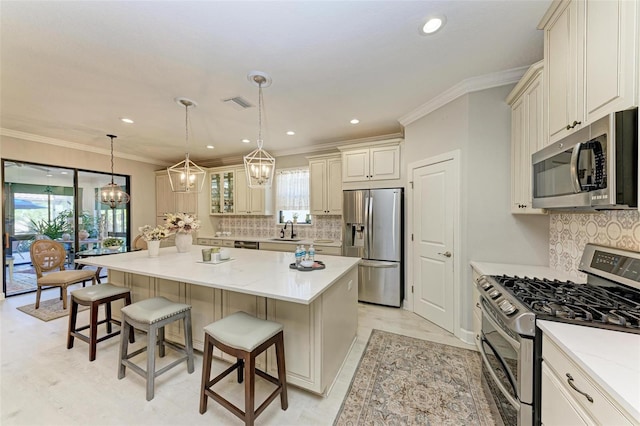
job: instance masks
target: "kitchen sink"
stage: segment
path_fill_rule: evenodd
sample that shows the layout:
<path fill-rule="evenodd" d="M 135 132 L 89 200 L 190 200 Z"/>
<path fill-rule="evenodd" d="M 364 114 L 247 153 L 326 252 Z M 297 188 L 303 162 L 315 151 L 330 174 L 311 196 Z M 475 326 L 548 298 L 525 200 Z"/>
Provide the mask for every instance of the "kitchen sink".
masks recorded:
<path fill-rule="evenodd" d="M 272 238 L 271 241 L 289 242 L 296 242 L 301 241 L 301 239 L 297 239 L 279 238 Z"/>

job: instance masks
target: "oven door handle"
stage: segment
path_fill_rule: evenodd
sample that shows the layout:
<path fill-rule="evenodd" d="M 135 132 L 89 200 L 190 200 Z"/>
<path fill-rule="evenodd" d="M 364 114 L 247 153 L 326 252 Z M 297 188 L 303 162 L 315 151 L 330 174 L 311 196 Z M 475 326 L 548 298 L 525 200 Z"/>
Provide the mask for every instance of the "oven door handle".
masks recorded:
<path fill-rule="evenodd" d="M 485 307 L 485 301 L 483 297 L 481 300 L 480 307 L 483 314 L 499 334 L 509 342 L 513 347 L 519 351 L 520 347 L 520 343 L 512 337 L 503 331 L 501 327 L 495 320 L 492 315 Z"/>
<path fill-rule="evenodd" d="M 504 396 L 515 409 L 519 411 L 521 406 L 520 402 L 511 395 L 508 391 L 504 385 L 497 376 L 491 365 L 489 361 L 483 345 L 481 343 L 480 348 L 480 353 L 484 363 L 486 365 L 488 373 L 490 374 L 495 384 L 499 389 Z M 504 368 L 504 361 L 495 351 L 492 347 L 489 341 L 483 336 L 481 338 L 481 342 L 487 344 L 492 350 Z M 514 386 L 509 372 L 505 368 L 505 372 L 507 373 L 510 383 Z"/>

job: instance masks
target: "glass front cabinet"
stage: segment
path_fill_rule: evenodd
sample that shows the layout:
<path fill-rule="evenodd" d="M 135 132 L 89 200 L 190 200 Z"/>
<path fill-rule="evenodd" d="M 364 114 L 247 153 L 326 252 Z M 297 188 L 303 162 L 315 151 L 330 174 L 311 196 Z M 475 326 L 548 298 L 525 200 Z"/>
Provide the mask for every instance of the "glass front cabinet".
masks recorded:
<path fill-rule="evenodd" d="M 233 170 L 210 171 L 210 215 L 232 214 L 235 213 L 234 193 L 235 178 Z"/>

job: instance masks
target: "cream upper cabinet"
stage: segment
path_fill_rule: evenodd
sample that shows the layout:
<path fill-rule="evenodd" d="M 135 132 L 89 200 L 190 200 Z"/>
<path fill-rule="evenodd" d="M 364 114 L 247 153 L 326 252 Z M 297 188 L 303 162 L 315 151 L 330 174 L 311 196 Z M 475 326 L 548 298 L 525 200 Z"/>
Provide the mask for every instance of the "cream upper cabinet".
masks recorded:
<path fill-rule="evenodd" d="M 533 213 L 540 214 L 545 212 L 541 209 L 533 209 L 532 204 L 532 171 L 531 158 L 532 154 L 543 148 L 544 144 L 542 111 L 543 105 L 543 64 L 542 60 L 530 67 L 521 80 L 507 97 L 506 101 L 512 108 L 511 168 L 511 213 Z"/>
<path fill-rule="evenodd" d="M 310 211 L 312 215 L 340 215 L 342 212 L 342 164 L 340 155 L 328 155 L 324 156 L 318 156 L 306 157 L 309 159 Z"/>
<path fill-rule="evenodd" d="M 586 37 L 584 58 L 585 62 L 585 109 L 587 121 L 591 123 L 609 113 L 625 109 L 638 104 L 639 90 L 638 60 L 640 39 L 639 28 L 639 1 L 617 0 L 608 1 L 587 1 L 585 5 Z"/>
<path fill-rule="evenodd" d="M 210 171 L 210 189 L 209 187 L 210 211 L 210 215 L 216 215 L 235 214 L 236 210 L 235 196 L 236 176 L 234 170 L 228 169 L 220 169 Z"/>
<path fill-rule="evenodd" d="M 546 114 L 546 123 L 548 139 L 548 143 L 552 143 L 581 128 L 585 124 L 583 94 L 583 50 L 581 42 L 581 34 L 584 30 L 584 20 L 580 17 L 584 14 L 582 1 L 570 1 L 561 4 L 544 29 L 544 54 Z"/>
<path fill-rule="evenodd" d="M 540 28 L 544 29 L 545 109 L 546 144 L 555 142 L 611 112 L 625 109 L 638 104 L 638 24 L 638 1 L 617 0 L 605 1 L 594 0 L 580 1 L 566 1 L 554 2 L 540 24 Z"/>
<path fill-rule="evenodd" d="M 169 177 L 165 171 L 161 171 L 156 174 L 156 217 L 163 217 L 165 213 L 174 213 L 179 212 L 196 214 L 198 203 L 197 192 L 181 193 L 174 193 L 171 189 Z"/>
<path fill-rule="evenodd" d="M 399 143 L 392 143 L 394 144 L 376 145 L 365 147 L 360 145 L 352 148 L 348 146 L 338 148 L 342 151 L 342 182 L 353 182 L 398 179 L 400 178 L 400 150 Z"/>
<path fill-rule="evenodd" d="M 244 168 L 236 168 L 235 173 L 236 184 L 235 191 L 235 197 L 236 203 L 235 214 L 242 215 L 263 215 L 272 214 L 269 201 L 270 201 L 271 193 L 270 189 L 265 189 L 249 188 L 248 186 L 246 174 Z"/>

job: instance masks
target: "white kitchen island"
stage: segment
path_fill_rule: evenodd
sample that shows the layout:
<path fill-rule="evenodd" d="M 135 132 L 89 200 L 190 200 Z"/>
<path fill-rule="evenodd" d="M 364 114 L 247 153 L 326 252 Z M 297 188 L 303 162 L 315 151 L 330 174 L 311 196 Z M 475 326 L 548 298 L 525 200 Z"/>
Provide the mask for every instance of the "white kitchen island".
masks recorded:
<path fill-rule="evenodd" d="M 327 395 L 356 338 L 357 324 L 358 258 L 334 256 L 316 256 L 317 260 L 325 261 L 326 269 L 306 272 L 289 269 L 289 264 L 295 262 L 293 253 L 276 252 L 240 249 L 230 249 L 231 260 L 217 264 L 201 263 L 201 249 L 209 247 L 194 245 L 190 253 L 177 253 L 175 247 L 161 248 L 159 257 L 149 258 L 148 250 L 79 259 L 75 263 L 107 268 L 110 283 L 131 288 L 133 302 L 156 296 L 163 296 L 171 300 L 192 305 L 193 339 L 195 349 L 203 350 L 204 337 L 203 327 L 238 310 L 284 324 L 284 333 L 287 376 L 289 383 L 318 394 Z M 275 353 L 272 347 L 258 359 L 258 365 L 272 372 L 276 372 Z M 166 327 L 166 338 L 184 343 L 183 331 L 177 323 Z M 120 309 L 114 309 L 114 316 L 118 316 Z"/>

